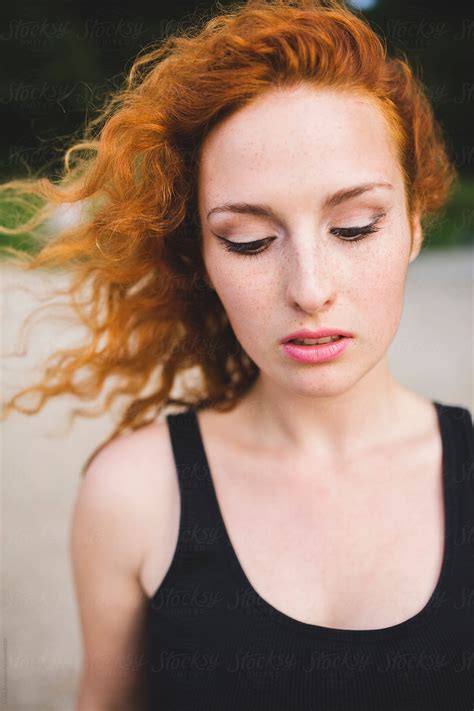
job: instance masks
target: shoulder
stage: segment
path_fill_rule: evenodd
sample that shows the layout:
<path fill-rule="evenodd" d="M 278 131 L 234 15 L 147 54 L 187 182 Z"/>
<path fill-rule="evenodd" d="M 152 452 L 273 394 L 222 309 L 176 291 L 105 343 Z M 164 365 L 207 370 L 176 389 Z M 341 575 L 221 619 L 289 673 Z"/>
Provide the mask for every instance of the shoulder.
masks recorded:
<path fill-rule="evenodd" d="M 171 499 L 165 493 L 170 481 L 166 423 L 148 425 L 114 439 L 101 449 L 90 463 L 81 479 L 70 528 L 70 547 L 74 584 L 83 640 L 83 667 L 79 692 L 81 708 L 141 708 L 143 683 L 142 669 L 129 660 L 142 658 L 145 641 L 143 622 L 147 596 L 140 573 L 146 550 L 146 535 L 152 520 L 158 535 L 152 583 L 160 577 L 169 555 L 169 538 L 160 540 L 160 530 L 173 530 L 166 515 Z"/>
<path fill-rule="evenodd" d="M 129 433 L 123 434 L 107 444 L 94 458 L 84 474 L 83 483 L 87 487 L 108 493 L 112 490 L 142 501 L 148 485 L 156 486 L 166 481 L 173 459 L 167 423 L 163 421 L 151 423 Z"/>
<path fill-rule="evenodd" d="M 166 457 L 168 441 L 168 424 L 164 421 L 150 423 L 130 432 L 120 435 L 103 447 L 92 461 L 85 474 L 84 479 L 102 477 L 120 478 L 131 466 L 136 471 L 144 472 L 153 468 L 156 458 Z"/>
<path fill-rule="evenodd" d="M 129 433 L 121 435 L 106 445 L 94 458 L 87 469 L 81 482 L 75 508 L 83 511 L 91 525 L 98 527 L 121 541 L 121 550 L 131 567 L 140 568 L 148 544 L 150 529 L 154 526 L 156 532 L 162 522 L 168 523 L 171 509 L 179 492 L 174 469 L 174 460 L 166 421 L 151 423 Z"/>

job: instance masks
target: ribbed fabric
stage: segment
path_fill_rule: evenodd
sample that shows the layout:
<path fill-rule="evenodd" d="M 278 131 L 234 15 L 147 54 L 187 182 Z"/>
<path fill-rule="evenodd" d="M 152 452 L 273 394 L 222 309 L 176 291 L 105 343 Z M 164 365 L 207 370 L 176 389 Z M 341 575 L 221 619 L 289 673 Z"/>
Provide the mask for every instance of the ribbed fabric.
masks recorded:
<path fill-rule="evenodd" d="M 434 402 L 442 437 L 445 537 L 443 564 L 435 590 L 424 608 L 408 620 L 390 627 L 366 630 L 344 630 L 303 623 L 282 613 L 259 596 L 246 577 L 230 541 L 218 503 L 195 411 L 167 415 L 181 497 L 181 517 L 177 546 L 166 576 L 149 602 L 147 622 L 148 648 L 149 711 L 474 711 L 474 444 L 472 415 L 466 408 Z"/>

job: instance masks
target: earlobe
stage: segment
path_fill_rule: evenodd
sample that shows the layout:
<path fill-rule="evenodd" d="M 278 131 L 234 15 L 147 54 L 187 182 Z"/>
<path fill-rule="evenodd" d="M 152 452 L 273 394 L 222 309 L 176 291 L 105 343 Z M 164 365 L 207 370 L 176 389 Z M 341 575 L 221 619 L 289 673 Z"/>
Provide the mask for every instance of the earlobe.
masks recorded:
<path fill-rule="evenodd" d="M 409 261 L 410 263 L 415 260 L 418 256 L 421 250 L 423 239 L 423 231 L 421 225 L 420 217 L 419 213 L 415 213 L 412 219 L 411 226 L 411 248 Z"/>

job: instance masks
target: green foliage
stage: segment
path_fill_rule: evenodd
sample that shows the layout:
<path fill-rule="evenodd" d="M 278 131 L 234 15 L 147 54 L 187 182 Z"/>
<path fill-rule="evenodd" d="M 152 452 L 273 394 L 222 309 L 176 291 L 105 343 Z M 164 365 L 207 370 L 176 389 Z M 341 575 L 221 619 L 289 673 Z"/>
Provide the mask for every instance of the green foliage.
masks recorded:
<path fill-rule="evenodd" d="M 38 196 L 31 194 L 26 194 L 19 196 L 14 196 L 11 191 L 6 191 L 0 195 L 0 226 L 8 230 L 12 229 L 16 229 L 21 225 L 26 223 L 46 204 Z M 0 259 L 5 256 L 2 250 L 6 247 L 12 247 L 23 252 L 33 255 L 40 251 L 44 244 L 45 234 L 44 228 L 38 226 L 36 229 L 12 235 L 4 234 L 0 234 Z"/>
<path fill-rule="evenodd" d="M 447 249 L 474 243 L 474 178 L 464 177 L 455 186 L 446 207 L 433 223 L 426 236 L 423 249 Z"/>

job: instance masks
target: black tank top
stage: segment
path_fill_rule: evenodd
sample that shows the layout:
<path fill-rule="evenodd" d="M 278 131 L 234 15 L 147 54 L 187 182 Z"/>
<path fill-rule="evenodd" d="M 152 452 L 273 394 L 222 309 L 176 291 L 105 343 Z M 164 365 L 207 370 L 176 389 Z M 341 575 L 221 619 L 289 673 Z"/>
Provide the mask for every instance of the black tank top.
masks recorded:
<path fill-rule="evenodd" d="M 179 480 L 181 507 L 179 535 L 173 559 L 164 578 L 147 607 L 147 668 L 150 711 L 474 711 L 474 452 L 472 415 L 466 408 L 434 402 L 442 438 L 445 535 L 443 563 L 434 592 L 422 610 L 407 620 L 389 627 L 365 630 L 345 630 L 304 623 L 286 615 L 261 598 L 248 581 L 230 541 L 218 503 L 196 415 L 193 410 L 166 416 Z"/>

